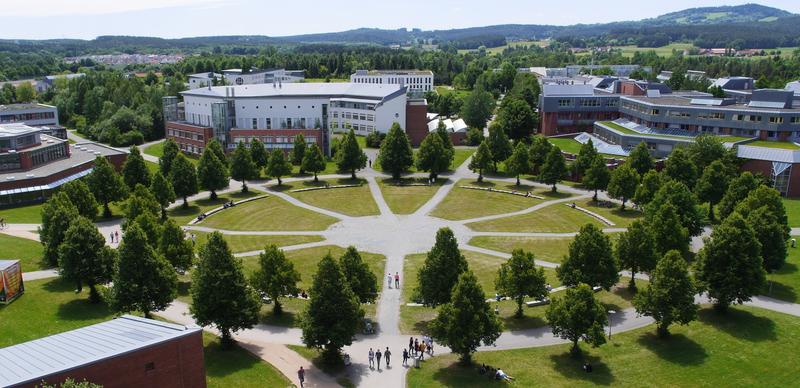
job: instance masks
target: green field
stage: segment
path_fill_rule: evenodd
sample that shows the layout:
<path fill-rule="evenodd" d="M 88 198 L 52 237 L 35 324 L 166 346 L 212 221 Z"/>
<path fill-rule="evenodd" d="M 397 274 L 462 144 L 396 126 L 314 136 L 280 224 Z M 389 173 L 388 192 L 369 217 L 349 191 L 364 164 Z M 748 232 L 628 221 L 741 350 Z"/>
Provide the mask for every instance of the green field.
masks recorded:
<path fill-rule="evenodd" d="M 151 145 L 143 149 L 142 152 L 149 155 L 159 158 L 163 157 L 163 153 L 164 141 Z M 199 162 L 199 158 L 192 155 L 187 154 L 183 153 L 191 163 L 195 165 Z"/>
<path fill-rule="evenodd" d="M 33 205 L 30 205 L 19 207 L 0 209 L 0 218 L 3 218 L 6 223 L 10 224 L 14 223 L 23 224 L 37 224 L 41 223 L 41 216 L 42 204 L 37 204 Z"/>
<path fill-rule="evenodd" d="M 775 298 L 795 303 L 800 303 L 800 248 L 795 248 L 787 247 L 788 253 L 786 262 L 782 268 L 772 273 L 767 275 L 768 283 L 767 289 L 764 294 Z M 770 284 L 771 282 L 771 292 L 770 289 Z"/>
<path fill-rule="evenodd" d="M 671 328 L 672 336 L 665 340 L 655 337 L 653 326 L 613 335 L 611 342 L 595 349 L 583 346 L 583 356 L 579 358 L 570 357 L 568 350 L 570 345 L 562 345 L 504 351 L 478 352 L 474 358 L 475 365 L 485 364 L 500 368 L 516 379 L 510 385 L 515 386 L 569 387 L 608 386 L 636 387 L 647 386 L 666 387 L 689 386 L 715 387 L 777 386 L 784 387 L 800 385 L 795 363 L 790 360 L 800 343 L 800 321 L 791 316 L 748 307 L 736 307 L 726 316 L 720 316 L 706 309 L 700 311 L 700 320 L 689 325 Z M 488 387 L 509 385 L 478 374 L 476 366 L 464 367 L 457 364 L 455 355 L 446 355 L 428 359 L 421 369 L 412 369 L 408 375 L 408 387 Z M 585 359 L 592 364 L 594 371 L 588 374 L 581 370 Z"/>
<path fill-rule="evenodd" d="M 597 219 L 580 211 L 561 204 L 553 204 L 537 211 L 521 215 L 467 224 L 467 226 L 477 231 L 512 232 L 543 232 L 560 233 L 577 232 L 581 226 L 590 223 L 602 228 L 608 227 Z"/>
<path fill-rule="evenodd" d="M 450 169 L 453 170 L 457 169 L 460 166 L 476 151 L 476 148 L 466 148 L 458 147 L 460 148 L 455 148 L 454 157 L 450 165 Z"/>
<path fill-rule="evenodd" d="M 389 178 L 378 180 L 378 183 L 383 197 L 394 214 L 409 214 L 413 213 L 429 200 L 441 187 L 448 179 L 439 179 L 433 184 L 429 186 L 396 186 L 397 182 Z M 401 179 L 402 184 L 419 183 L 426 183 L 429 181 L 425 178 L 410 179 Z"/>
<path fill-rule="evenodd" d="M 534 253 L 536 259 L 549 262 L 560 263 L 568 252 L 569 245 L 573 240 L 573 238 L 549 238 L 527 237 L 511 237 L 477 236 L 470 240 L 469 245 L 493 250 L 510 254 L 514 249 L 521 249 L 525 251 Z"/>
<path fill-rule="evenodd" d="M 176 200 L 177 206 L 167 211 L 169 217 L 173 218 L 178 225 L 183 225 L 190 222 L 200 214 L 221 206 L 225 203 L 233 200 L 234 202 L 260 195 L 251 191 L 252 192 L 242 193 L 238 191 L 223 194 L 219 194 L 217 200 L 211 200 L 207 198 L 189 202 L 189 206 L 185 209 L 182 207 L 183 199 L 179 198 Z"/>
<path fill-rule="evenodd" d="M 246 252 L 261 250 L 268 245 L 275 245 L 279 247 L 309 243 L 313 242 L 322 241 L 322 237 L 313 235 L 305 236 L 288 235 L 282 236 L 246 235 L 242 235 L 224 234 L 223 236 L 231 250 L 235 253 Z M 206 243 L 209 233 L 197 231 L 189 231 L 196 235 L 196 247 L 199 247 Z"/>
<path fill-rule="evenodd" d="M 800 146 L 793 142 L 783 141 L 775 141 L 759 140 L 749 142 L 743 145 L 754 146 L 767 148 L 771 148 L 791 150 L 800 150 Z"/>
<path fill-rule="evenodd" d="M 789 226 L 792 227 L 800 227 L 800 199 L 792 199 L 784 198 L 783 202 L 786 212 L 788 218 Z"/>
<path fill-rule="evenodd" d="M 43 245 L 39 242 L 23 238 L 8 235 L 0 233 L 0 247 L 3 247 L 0 251 L 0 260 L 11 259 L 20 260 L 20 264 L 23 272 L 28 272 L 46 269 L 49 267 L 43 260 Z"/>
<path fill-rule="evenodd" d="M 626 207 L 625 210 L 620 210 L 620 204 L 608 202 L 596 202 L 591 199 L 585 199 L 587 200 L 576 201 L 576 205 L 599 215 L 607 219 L 615 224 L 614 227 L 627 227 L 636 220 L 643 217 L 643 213 L 630 207 L 632 205 L 630 201 L 626 203 Z"/>
<path fill-rule="evenodd" d="M 665 46 L 655 48 L 639 47 L 631 45 L 625 46 L 615 46 L 614 49 L 619 49 L 622 51 L 622 55 L 627 58 L 633 57 L 635 52 L 644 52 L 655 51 L 658 56 L 672 56 L 674 50 L 681 53 L 685 50 L 689 50 L 695 47 L 690 43 L 673 43 Z"/>
<path fill-rule="evenodd" d="M 337 221 L 335 218 L 317 213 L 306 209 L 295 206 L 282 199 L 275 196 L 264 198 L 238 205 L 233 208 L 222 211 L 202 221 L 197 225 L 220 229 L 247 231 L 316 231 L 323 230 Z"/>
<path fill-rule="evenodd" d="M 514 47 L 527 46 L 531 46 L 546 47 L 550 44 L 548 40 L 531 40 L 525 41 L 510 42 L 505 45 L 486 49 L 486 53 L 490 55 L 493 54 L 500 54 L 507 48 Z M 458 49 L 459 54 L 465 54 L 471 52 L 475 52 L 478 50 L 472 49 Z"/>
<path fill-rule="evenodd" d="M 495 192 L 462 188 L 460 186 L 472 186 L 491 187 L 498 190 L 533 191 L 534 187 L 525 185 L 519 186 L 507 182 L 486 180 L 481 183 L 467 179 L 458 181 L 441 203 L 431 212 L 431 216 L 452 220 L 461 220 L 490 215 L 501 214 L 522 210 L 537 205 L 543 201 L 533 198 Z"/>
<path fill-rule="evenodd" d="M 310 180 L 286 183 L 280 186 L 274 185 L 269 187 L 273 190 L 283 192 L 305 203 L 321 208 L 356 217 L 381 214 L 372 196 L 367 181 L 346 179 L 337 179 L 321 180 L 317 182 Z M 292 192 L 292 190 L 327 186 L 328 184 L 332 186 L 339 185 L 360 185 L 356 187 L 328 189 L 315 190 L 302 192 Z"/>

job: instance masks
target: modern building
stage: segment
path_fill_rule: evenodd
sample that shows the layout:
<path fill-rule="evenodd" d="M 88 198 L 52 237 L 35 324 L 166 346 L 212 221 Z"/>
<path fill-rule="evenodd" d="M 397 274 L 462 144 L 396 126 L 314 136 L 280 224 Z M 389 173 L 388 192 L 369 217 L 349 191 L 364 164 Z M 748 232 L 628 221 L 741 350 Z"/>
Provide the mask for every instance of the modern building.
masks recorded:
<path fill-rule="evenodd" d="M 314 138 L 328 153 L 331 133 L 348 131 L 351 127 L 360 136 L 376 131 L 386 133 L 395 121 L 408 131 L 427 131 L 427 106 L 424 100 L 409 99 L 406 94 L 407 88 L 396 84 L 314 83 L 271 84 L 207 87 L 182 92 L 183 103 L 176 97 L 164 97 L 164 113 L 167 137 L 175 140 L 184 151 L 193 154 L 200 154 L 209 140 L 216 137 L 228 150 L 234 148 L 240 139 L 247 143 L 254 137 L 264 139 L 266 148 L 286 148 L 296 134 L 303 133 L 306 138 Z"/>
<path fill-rule="evenodd" d="M 22 124 L 0 124 L 0 207 L 42 201 L 54 189 L 69 181 L 88 175 L 92 170 L 95 158 L 100 155 L 106 157 L 117 169 L 121 169 L 127 157 L 127 152 L 93 142 L 69 145 L 68 141 L 45 134 L 43 129 Z"/>
<path fill-rule="evenodd" d="M 450 137 L 451 141 L 454 145 L 459 145 L 464 144 L 469 127 L 464 121 L 465 120 L 459 118 L 454 120 L 449 118 L 442 119 L 438 117 L 435 117 L 428 122 L 428 131 L 429 133 L 437 131 L 440 123 L 443 124 Z"/>
<path fill-rule="evenodd" d="M 85 73 L 73 73 L 71 74 L 49 75 L 44 77 L 42 80 L 37 82 L 36 86 L 37 92 L 44 92 L 55 86 L 56 81 L 60 79 L 71 80 L 77 78 L 85 77 Z"/>
<path fill-rule="evenodd" d="M 420 97 L 425 93 L 434 90 L 434 75 L 432 71 L 428 70 L 357 70 L 350 78 L 351 83 L 366 84 L 376 84 L 380 85 L 387 84 L 393 84 L 407 87 L 407 91 L 409 95 Z"/>
<path fill-rule="evenodd" d="M 304 70 L 287 70 L 280 68 L 262 70 L 254 69 L 247 71 L 240 69 L 230 69 L 224 70 L 220 73 L 211 72 L 192 74 L 188 76 L 188 84 L 189 90 L 216 84 L 222 85 L 223 80 L 225 85 L 243 85 L 281 83 L 290 83 L 301 82 L 305 80 Z"/>
<path fill-rule="evenodd" d="M 43 383 L 57 385 L 69 378 L 79 382 L 85 380 L 107 388 L 140 387 L 166 388 L 181 387 L 205 387 L 206 383 L 202 336 L 202 329 L 198 327 L 189 327 L 126 315 L 116 319 L 0 349 L 0 387 L 37 387 Z"/>
<path fill-rule="evenodd" d="M 619 95 L 596 91 L 591 84 L 544 84 L 539 99 L 540 121 L 540 133 L 549 136 L 571 133 L 586 132 L 591 132 L 595 122 L 615 119 L 619 117 Z"/>
<path fill-rule="evenodd" d="M 46 126 L 51 125 L 55 126 L 59 125 L 58 114 L 57 107 L 38 103 L 19 103 L 17 104 L 0 105 L 0 124 L 20 123 L 32 126 Z"/>

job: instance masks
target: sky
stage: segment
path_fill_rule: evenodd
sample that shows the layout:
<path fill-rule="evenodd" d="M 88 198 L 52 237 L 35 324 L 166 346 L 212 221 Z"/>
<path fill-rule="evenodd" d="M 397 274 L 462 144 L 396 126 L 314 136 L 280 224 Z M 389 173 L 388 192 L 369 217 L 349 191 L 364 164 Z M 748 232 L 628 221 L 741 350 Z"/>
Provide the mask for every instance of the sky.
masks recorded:
<path fill-rule="evenodd" d="M 257 35 L 280 36 L 339 31 L 363 27 L 394 29 L 400 28 L 445 29 L 504 24 L 544 24 L 567 25 L 579 23 L 600 23 L 648 18 L 692 7 L 744 4 L 752 1 L 800 14 L 800 0 L 681 0 L 659 1 L 627 0 L 571 0 L 566 2 L 546 0 L 406 0 L 398 1 L 376 0 L 312 1 L 306 0 L 282 1 L 266 0 L 1 0 L 0 5 L 0 39 L 47 39 L 70 38 L 91 39 L 101 35 L 132 35 L 170 38 L 223 35 Z"/>

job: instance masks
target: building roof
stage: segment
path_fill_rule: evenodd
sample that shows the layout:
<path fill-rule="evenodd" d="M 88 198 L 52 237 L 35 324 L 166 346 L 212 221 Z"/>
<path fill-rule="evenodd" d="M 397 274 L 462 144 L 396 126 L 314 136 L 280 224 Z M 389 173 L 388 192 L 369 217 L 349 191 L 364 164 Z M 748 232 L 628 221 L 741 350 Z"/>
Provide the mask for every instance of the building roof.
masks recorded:
<path fill-rule="evenodd" d="M 11 266 L 12 265 L 19 262 L 19 260 L 0 260 L 0 270 L 4 270 Z"/>
<path fill-rule="evenodd" d="M 767 161 L 787 163 L 800 163 L 800 150 L 777 148 L 755 146 L 751 146 L 746 144 L 742 144 L 737 146 L 737 156 L 746 159 L 763 160 Z"/>
<path fill-rule="evenodd" d="M 7 386 L 40 380 L 44 377 L 114 357 L 171 340 L 193 334 L 200 331 L 200 327 L 188 327 L 127 315 L 116 319 L 0 349 L 0 386 Z"/>
<path fill-rule="evenodd" d="M 7 124 L 0 124 L 0 138 L 12 138 L 29 134 L 39 133 L 43 129 L 34 127 L 19 123 L 9 123 Z"/>
<path fill-rule="evenodd" d="M 37 103 L 20 103 L 16 104 L 0 105 L 0 112 L 9 111 L 17 111 L 39 109 L 56 109 L 56 107 L 49 105 Z"/>
<path fill-rule="evenodd" d="M 582 96 L 594 96 L 594 86 L 587 84 L 546 84 L 542 86 L 542 95 L 549 96 L 563 96 L 567 97 Z"/>
<path fill-rule="evenodd" d="M 788 112 L 795 113 L 800 112 L 800 108 L 796 107 L 782 108 L 778 108 L 774 106 L 758 106 L 739 103 L 729 103 L 725 101 L 726 105 L 712 106 L 708 104 L 698 104 L 703 100 L 716 100 L 713 98 L 688 95 L 662 95 L 659 97 L 633 96 L 621 96 L 622 99 L 631 100 L 648 104 L 653 106 L 674 107 L 681 107 L 729 110 L 747 112 L 777 113 Z M 694 99 L 695 103 L 691 103 Z"/>
<path fill-rule="evenodd" d="M 47 80 L 51 81 L 62 78 L 68 79 L 79 78 L 85 76 L 85 73 L 73 73 L 69 74 L 51 75 L 50 75 L 43 77 Z"/>
<path fill-rule="evenodd" d="M 272 84 L 260 84 L 229 86 L 220 86 L 208 88 L 202 88 L 180 92 L 185 96 L 193 96 L 223 98 L 232 93 L 237 98 L 291 97 L 297 97 L 360 98 L 376 100 L 387 99 L 406 92 L 406 87 L 395 84 L 364 84 L 344 82 L 340 83 L 288 83 L 280 85 Z"/>
<path fill-rule="evenodd" d="M 359 76 L 368 75 L 423 75 L 432 76 L 433 72 L 429 70 L 423 70 L 412 69 L 408 70 L 357 70 L 353 75 Z"/>
<path fill-rule="evenodd" d="M 468 127 L 463 119 L 458 119 L 454 120 L 448 118 L 440 121 L 444 124 L 447 131 L 455 133 L 464 132 L 468 131 Z M 439 120 L 433 120 L 428 123 L 429 132 L 435 132 L 438 128 Z"/>

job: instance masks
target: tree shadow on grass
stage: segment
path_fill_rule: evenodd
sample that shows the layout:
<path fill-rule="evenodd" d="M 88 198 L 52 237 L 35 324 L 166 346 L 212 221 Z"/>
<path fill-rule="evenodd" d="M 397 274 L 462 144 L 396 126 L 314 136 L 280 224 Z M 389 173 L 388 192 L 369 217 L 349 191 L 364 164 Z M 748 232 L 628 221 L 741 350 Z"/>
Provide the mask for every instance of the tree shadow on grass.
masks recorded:
<path fill-rule="evenodd" d="M 236 344 L 227 349 L 223 349 L 218 339 L 208 343 L 204 346 L 205 368 L 207 376 L 216 377 L 224 377 L 242 370 L 250 369 L 261 362 L 260 359 L 242 348 Z"/>
<path fill-rule="evenodd" d="M 433 373 L 433 379 L 442 386 L 449 387 L 485 387 L 504 386 L 509 385 L 505 382 L 494 379 L 492 374 L 488 373 L 481 375 L 478 370 L 479 366 L 475 364 L 465 365 L 458 362 L 452 362 L 449 366 L 439 369 Z"/>
<path fill-rule="evenodd" d="M 798 296 L 797 290 L 792 286 L 773 280 L 768 282 L 763 292 L 764 295 L 783 300 L 793 302 L 797 300 Z M 798 272 L 798 267 L 796 264 L 787 262 L 778 270 L 773 273 L 776 275 L 796 275 Z"/>
<path fill-rule="evenodd" d="M 550 189 L 547 189 L 534 194 L 537 194 L 550 199 L 560 199 L 567 198 L 572 196 L 572 194 L 564 192 L 554 192 Z"/>
<path fill-rule="evenodd" d="M 57 311 L 57 315 L 60 319 L 72 321 L 81 321 L 102 319 L 108 317 L 113 314 L 113 312 L 104 301 L 94 304 L 90 303 L 88 299 L 88 291 L 81 294 L 80 295 L 86 298 L 76 299 L 60 304 Z"/>
<path fill-rule="evenodd" d="M 517 318 L 513 316 L 503 317 L 501 319 L 506 330 L 514 331 L 517 330 L 524 330 L 534 328 L 542 327 L 547 324 L 545 320 L 540 317 L 536 316 L 531 316 L 525 315 L 521 318 Z"/>
<path fill-rule="evenodd" d="M 665 338 L 660 338 L 653 331 L 640 336 L 637 341 L 640 345 L 655 353 L 658 357 L 672 363 L 686 366 L 703 364 L 708 356 L 704 348 L 696 342 L 682 334 L 673 334 Z"/>
<path fill-rule="evenodd" d="M 581 380 L 599 385 L 610 385 L 614 383 L 615 379 L 612 372 L 605 363 L 603 363 L 599 357 L 583 354 L 577 357 L 568 352 L 552 355 L 551 354 L 550 359 L 554 370 L 558 372 L 567 379 Z M 586 362 L 591 363 L 593 371 L 589 374 L 583 370 L 583 364 Z"/>
<path fill-rule="evenodd" d="M 717 312 L 712 309 L 708 308 L 699 311 L 699 321 L 707 324 L 736 338 L 752 342 L 773 341 L 777 339 L 775 331 L 775 324 L 771 319 L 754 315 L 750 312 L 734 308 L 730 308 L 724 313 Z"/>

